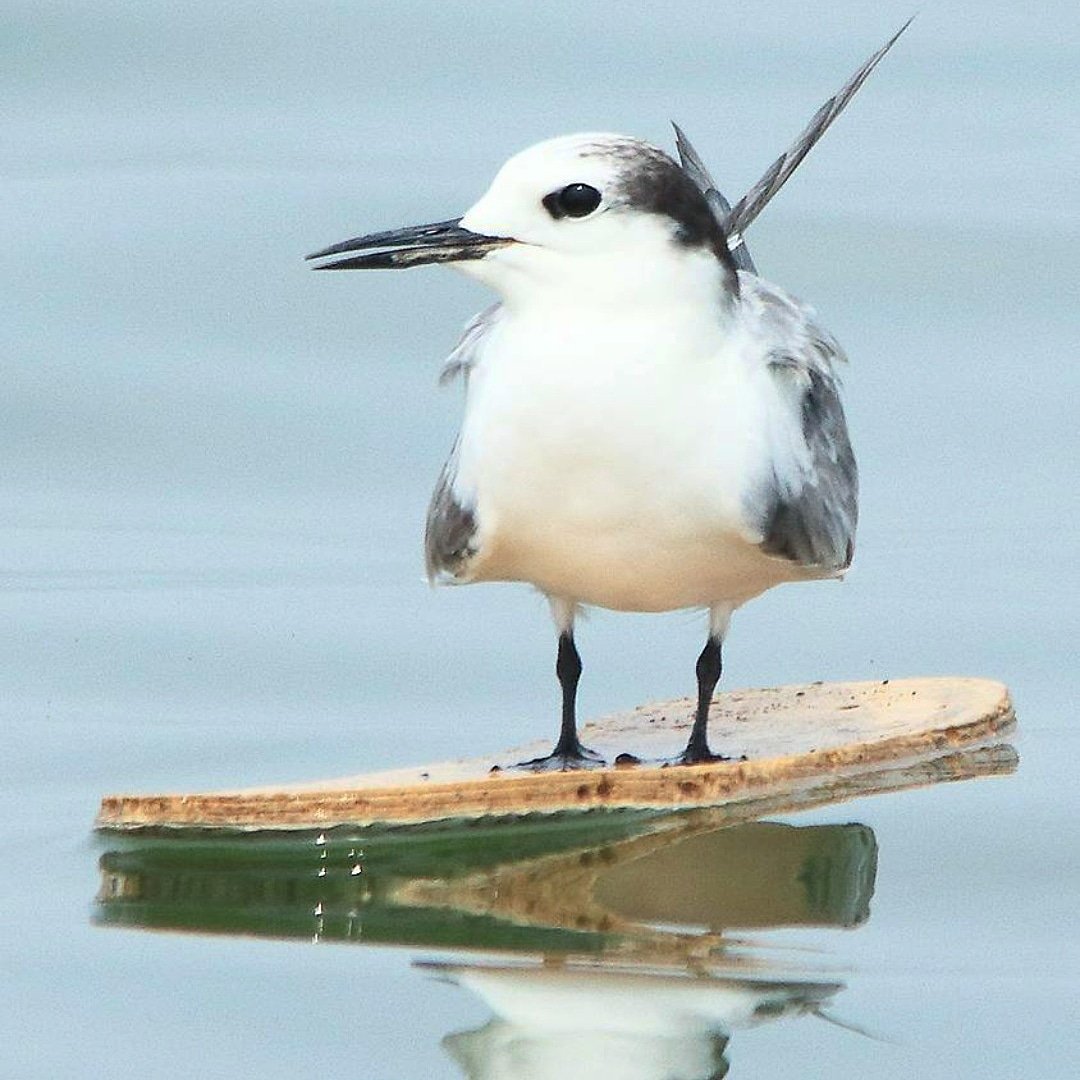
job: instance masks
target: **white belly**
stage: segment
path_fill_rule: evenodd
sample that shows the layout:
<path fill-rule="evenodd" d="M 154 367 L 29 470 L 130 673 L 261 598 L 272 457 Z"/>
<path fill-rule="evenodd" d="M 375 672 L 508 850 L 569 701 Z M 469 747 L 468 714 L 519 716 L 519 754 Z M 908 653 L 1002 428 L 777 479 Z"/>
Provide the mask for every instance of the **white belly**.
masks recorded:
<path fill-rule="evenodd" d="M 784 562 L 761 554 L 756 544 L 762 539 L 744 513 L 747 488 L 759 482 L 770 463 L 766 422 L 768 385 L 740 352 L 739 340 L 707 341 L 708 348 L 672 354 L 669 335 L 631 327 L 620 340 L 591 341 L 588 334 L 558 335 L 542 326 L 512 325 L 492 342 L 471 378 L 455 490 L 477 508 L 479 551 L 470 566 L 469 580 L 525 580 L 554 596 L 620 610 L 658 611 L 723 603 L 736 606 L 777 583 L 800 576 Z"/>
<path fill-rule="evenodd" d="M 558 536 L 530 538 L 515 530 L 497 530 L 489 550 L 490 558 L 480 558 L 473 580 L 529 581 L 550 596 L 622 611 L 659 612 L 691 607 L 709 607 L 721 604 L 733 609 L 776 584 L 798 577 L 786 565 L 763 555 L 756 547 L 730 535 L 717 534 L 710 538 L 671 537 L 658 530 L 631 538 L 602 526 L 577 533 L 565 528 Z"/>

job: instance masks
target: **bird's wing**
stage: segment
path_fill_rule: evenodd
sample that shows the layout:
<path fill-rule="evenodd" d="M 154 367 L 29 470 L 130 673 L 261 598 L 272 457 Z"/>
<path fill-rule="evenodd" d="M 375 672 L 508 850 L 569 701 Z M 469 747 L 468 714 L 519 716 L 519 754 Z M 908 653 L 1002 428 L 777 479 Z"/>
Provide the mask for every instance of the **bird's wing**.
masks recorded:
<path fill-rule="evenodd" d="M 837 341 L 818 323 L 812 310 L 756 276 L 744 273 L 740 275 L 741 301 L 751 332 L 764 343 L 763 358 L 775 391 L 769 425 L 771 467 L 748 494 L 747 511 L 760 533 L 762 551 L 824 574 L 840 574 L 852 561 L 858 508 L 858 476 L 839 393 L 838 365 L 846 359 Z"/>
<path fill-rule="evenodd" d="M 425 546 L 426 564 L 429 580 L 447 583 L 464 580 L 467 576 L 469 562 L 476 553 L 476 541 L 478 528 L 475 507 L 454 488 L 458 467 L 458 447 L 456 442 L 443 467 L 430 501 L 425 528 Z M 475 316 L 465 327 L 458 342 L 447 358 L 440 373 L 440 384 L 448 383 L 460 376 L 466 380 L 479 359 L 484 343 L 501 316 L 502 308 L 497 302 Z"/>
<path fill-rule="evenodd" d="M 457 470 L 458 447 L 456 443 L 443 468 L 431 498 L 425 526 L 425 556 L 428 579 L 433 582 L 450 583 L 462 580 L 467 576 L 468 563 L 477 551 L 476 543 L 478 524 L 474 508 L 463 501 L 453 488 Z"/>
<path fill-rule="evenodd" d="M 791 146 L 769 168 L 751 189 L 732 207 L 717 187 L 694 148 L 678 125 L 673 123 L 681 166 L 703 194 L 728 240 L 728 245 L 739 270 L 757 272 L 744 241 L 745 231 L 786 182 L 809 152 L 850 101 L 869 75 L 911 23 L 913 16 L 851 76 L 841 89 L 821 106 Z"/>

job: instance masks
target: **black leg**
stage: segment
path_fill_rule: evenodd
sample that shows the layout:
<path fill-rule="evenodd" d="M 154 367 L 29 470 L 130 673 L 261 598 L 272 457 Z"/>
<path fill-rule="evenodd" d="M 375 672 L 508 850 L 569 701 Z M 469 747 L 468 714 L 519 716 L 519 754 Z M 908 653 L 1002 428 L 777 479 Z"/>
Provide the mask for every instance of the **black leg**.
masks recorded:
<path fill-rule="evenodd" d="M 576 754 L 580 752 L 580 744 L 578 740 L 576 726 L 576 693 L 582 670 L 580 655 L 570 632 L 564 632 L 559 636 L 556 666 L 556 674 L 562 690 L 562 706 L 560 735 L 554 753 Z"/>
<path fill-rule="evenodd" d="M 691 764 L 727 760 L 721 755 L 713 754 L 708 747 L 707 728 L 710 703 L 722 670 L 721 641 L 719 637 L 710 636 L 697 660 L 696 669 L 698 692 L 694 723 L 686 749 L 676 760 L 678 764 Z"/>
<path fill-rule="evenodd" d="M 572 631 L 568 630 L 561 633 L 559 638 L 556 671 L 562 690 L 562 704 L 561 725 L 559 738 L 551 754 L 547 757 L 519 763 L 523 766 L 537 770 L 565 770 L 603 763 L 603 759 L 593 751 L 583 747 L 578 738 L 576 724 L 576 692 L 582 669 L 582 663 L 574 641 Z"/>

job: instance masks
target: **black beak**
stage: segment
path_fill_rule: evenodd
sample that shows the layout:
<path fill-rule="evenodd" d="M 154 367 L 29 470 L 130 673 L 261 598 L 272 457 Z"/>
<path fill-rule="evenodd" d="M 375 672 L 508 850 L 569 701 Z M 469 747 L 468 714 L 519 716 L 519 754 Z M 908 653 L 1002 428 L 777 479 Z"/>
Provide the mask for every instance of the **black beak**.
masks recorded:
<path fill-rule="evenodd" d="M 326 263 L 313 268 L 321 270 L 406 268 L 425 264 L 479 259 L 492 250 L 513 243 L 511 238 L 486 236 L 461 227 L 460 218 L 442 222 L 374 233 L 344 241 L 307 256 L 308 260 L 361 251 L 366 253 Z"/>

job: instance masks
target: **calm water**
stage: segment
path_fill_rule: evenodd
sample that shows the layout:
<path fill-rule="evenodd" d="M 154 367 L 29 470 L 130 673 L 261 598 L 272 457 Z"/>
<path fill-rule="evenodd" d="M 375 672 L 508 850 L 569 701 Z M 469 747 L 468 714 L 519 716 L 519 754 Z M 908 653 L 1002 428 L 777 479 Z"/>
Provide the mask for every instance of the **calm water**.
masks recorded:
<path fill-rule="evenodd" d="M 485 294 L 454 274 L 311 275 L 299 257 L 347 234 L 461 213 L 508 154 L 542 137 L 577 129 L 618 129 L 668 144 L 677 118 L 731 194 L 740 194 L 856 65 L 910 13 L 910 4 L 748 5 L 673 4 L 613 16 L 611 5 L 437 5 L 8 3 L 0 11 L 0 213 L 0 354 L 3 364 L 0 548 L 0 1077 L 422 1077 L 575 1075 L 591 1075 L 705 1077 L 729 1064 L 731 1077 L 1075 1077 L 1080 1066 L 1077 731 L 1078 377 L 1075 255 L 1079 236 L 1076 5 L 934 4 L 916 23 L 750 235 L 761 272 L 814 302 L 852 356 L 847 398 L 864 480 L 857 568 L 844 583 L 777 590 L 738 614 L 726 658 L 728 686 L 941 673 L 990 675 L 1011 685 L 1021 721 L 1016 774 L 860 800 L 777 820 L 857 848 L 825 914 L 765 922 L 745 933 L 780 958 L 756 982 L 712 983 L 687 1007 L 680 986 L 602 983 L 415 966 L 460 961 L 461 933 L 403 935 L 383 903 L 367 935 L 288 922 L 296 910 L 233 919 L 242 936 L 120 930 L 94 896 L 133 867 L 160 890 L 176 883 L 90 833 L 104 791 L 204 788 L 332 775 L 507 746 L 553 728 L 557 702 L 550 628 L 541 599 L 510 586 L 432 593 L 423 581 L 419 542 L 426 497 L 457 424 L 458 393 L 434 387 L 440 360 Z M 597 613 L 582 630 L 582 711 L 593 715 L 688 691 L 703 628 L 698 616 L 636 617 Z M 645 1009 L 656 1038 L 622 1074 L 600 1019 Z M 151 905 L 126 921 L 211 929 L 228 906 L 167 914 Z M 570 1014 L 582 1030 L 551 1043 L 539 1038 Z M 188 864 L 182 881 L 235 895 Z M 396 881 L 396 851 L 367 868 Z M 877 1040 L 820 1020 L 821 1009 Z M 745 1026 L 761 1003 L 773 1021 Z M 687 1011 L 710 1022 L 678 1027 Z"/>

